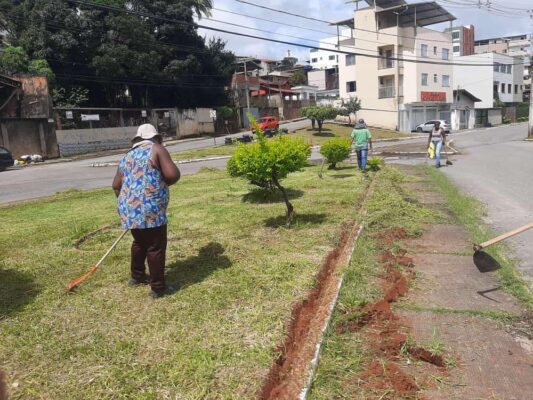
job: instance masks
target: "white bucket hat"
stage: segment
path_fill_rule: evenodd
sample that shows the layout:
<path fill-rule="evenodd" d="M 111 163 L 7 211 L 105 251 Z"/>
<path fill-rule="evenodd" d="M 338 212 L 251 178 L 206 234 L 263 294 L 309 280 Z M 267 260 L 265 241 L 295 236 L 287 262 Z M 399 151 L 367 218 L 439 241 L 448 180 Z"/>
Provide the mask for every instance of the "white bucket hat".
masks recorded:
<path fill-rule="evenodd" d="M 140 138 L 144 140 L 148 140 L 153 138 L 156 136 L 160 135 L 152 124 L 143 124 L 138 127 L 136 135 L 132 140 L 134 140 L 138 138 Z"/>

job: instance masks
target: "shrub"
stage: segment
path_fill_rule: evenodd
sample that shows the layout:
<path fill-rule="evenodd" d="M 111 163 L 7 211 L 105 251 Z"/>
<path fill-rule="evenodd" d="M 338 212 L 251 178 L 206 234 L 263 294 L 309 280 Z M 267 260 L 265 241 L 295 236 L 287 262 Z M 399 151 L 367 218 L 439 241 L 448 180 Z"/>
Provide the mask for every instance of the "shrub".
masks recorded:
<path fill-rule="evenodd" d="M 330 169 L 334 169 L 337 163 L 342 161 L 349 157 L 350 153 L 350 143 L 348 139 L 338 138 L 333 139 L 329 140 L 322 144 L 320 150 L 320 154 L 324 156 L 326 160 L 330 165 Z"/>
<path fill-rule="evenodd" d="M 310 154 L 310 146 L 301 139 L 284 136 L 279 136 L 268 141 L 253 116 L 249 116 L 252 127 L 257 134 L 257 143 L 247 145 L 239 144 L 234 154 L 227 164 L 227 170 L 230 176 L 246 178 L 252 184 L 272 190 L 279 190 L 283 196 L 287 209 L 287 221 L 289 225 L 292 220 L 294 211 L 285 189 L 280 183 L 289 173 L 300 171 L 307 163 L 307 159 Z"/>
<path fill-rule="evenodd" d="M 373 157 L 367 161 L 367 169 L 370 171 L 379 171 L 384 164 L 384 162 L 381 158 L 375 157 Z"/>
<path fill-rule="evenodd" d="M 352 114 L 356 115 L 357 113 L 361 108 L 361 101 L 356 95 L 355 97 L 351 97 L 346 101 L 342 98 L 342 103 L 340 108 L 338 110 L 338 115 L 347 116 L 349 119 L 349 123 L 351 126 L 351 116 Z"/>

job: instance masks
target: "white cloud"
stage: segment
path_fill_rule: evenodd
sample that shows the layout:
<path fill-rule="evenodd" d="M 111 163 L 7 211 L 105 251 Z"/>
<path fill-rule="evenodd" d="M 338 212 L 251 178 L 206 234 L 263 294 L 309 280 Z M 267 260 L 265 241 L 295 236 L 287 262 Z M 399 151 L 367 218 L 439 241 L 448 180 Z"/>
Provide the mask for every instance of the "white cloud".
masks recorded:
<path fill-rule="evenodd" d="M 230 31 L 315 46 L 319 39 L 336 35 L 336 28 L 317 21 L 312 21 L 247 5 L 234 0 L 214 0 L 214 8 L 228 10 L 236 13 L 250 15 L 283 23 L 332 33 L 331 34 L 321 33 L 258 20 L 213 9 L 213 19 L 229 22 L 251 28 L 300 37 L 306 40 L 282 36 L 224 24 L 203 18 L 199 23 L 203 25 Z M 532 33 L 532 21 L 525 11 L 520 19 L 516 16 L 504 17 L 473 7 L 457 6 L 450 4 L 449 0 L 440 0 L 439 3 L 458 18 L 453 25 L 475 25 L 477 39 L 527 33 Z M 249 0 L 254 3 L 289 12 L 328 21 L 337 21 L 351 17 L 355 6 L 345 0 L 276 0 L 265 1 Z M 209 37 L 219 37 L 228 42 L 226 46 L 238 55 L 256 56 L 266 58 L 279 59 L 286 55 L 288 50 L 302 62 L 308 61 L 309 49 L 255 39 L 202 29 L 199 34 Z M 533 8 L 530 0 L 492 0 L 494 6 L 504 9 L 508 7 L 523 8 Z M 448 24 L 441 24 L 438 28 L 444 29 Z"/>

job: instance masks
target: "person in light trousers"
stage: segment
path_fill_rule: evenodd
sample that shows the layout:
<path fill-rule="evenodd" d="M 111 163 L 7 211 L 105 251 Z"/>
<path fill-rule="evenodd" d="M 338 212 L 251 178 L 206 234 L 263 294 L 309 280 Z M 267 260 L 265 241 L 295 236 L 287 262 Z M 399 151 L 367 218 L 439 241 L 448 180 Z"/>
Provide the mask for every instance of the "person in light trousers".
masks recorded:
<path fill-rule="evenodd" d="M 358 166 L 360 170 L 364 173 L 366 173 L 366 167 L 368 156 L 368 152 L 372 150 L 372 142 L 371 138 L 372 136 L 363 119 L 359 119 L 352 132 L 351 137 L 351 146 L 355 141 L 355 149 L 357 156 Z"/>
<path fill-rule="evenodd" d="M 440 125 L 440 121 L 436 121 L 432 130 L 429 135 L 428 140 L 428 148 L 433 143 L 435 150 L 435 167 L 440 168 L 441 151 L 446 142 L 446 138 L 444 130 Z"/>

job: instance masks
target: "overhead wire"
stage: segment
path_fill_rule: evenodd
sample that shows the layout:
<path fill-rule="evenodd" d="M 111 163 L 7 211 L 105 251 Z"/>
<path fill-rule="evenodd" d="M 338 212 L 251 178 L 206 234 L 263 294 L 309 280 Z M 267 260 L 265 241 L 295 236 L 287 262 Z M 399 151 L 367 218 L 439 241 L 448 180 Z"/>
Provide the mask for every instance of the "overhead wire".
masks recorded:
<path fill-rule="evenodd" d="M 97 8 L 122 13 L 160 20 L 164 22 L 174 23 L 187 25 L 191 25 L 196 27 L 237 36 L 251 38 L 270 42 L 295 46 L 311 49 L 321 49 L 320 47 L 312 46 L 304 44 L 275 39 L 267 38 L 255 35 L 246 34 L 241 32 L 235 32 L 223 29 L 191 23 L 170 18 L 157 16 L 152 14 L 124 9 L 116 7 L 80 0 L 68 0 L 69 2 L 94 8 Z M 493 63 L 485 64 L 467 63 L 461 63 L 445 62 L 426 60 L 414 60 L 397 57 L 386 57 L 382 55 L 373 55 L 341 50 L 322 49 L 338 53 L 380 59 L 384 59 L 424 64 L 443 65 L 485 66 L 491 66 L 496 65 Z"/>

